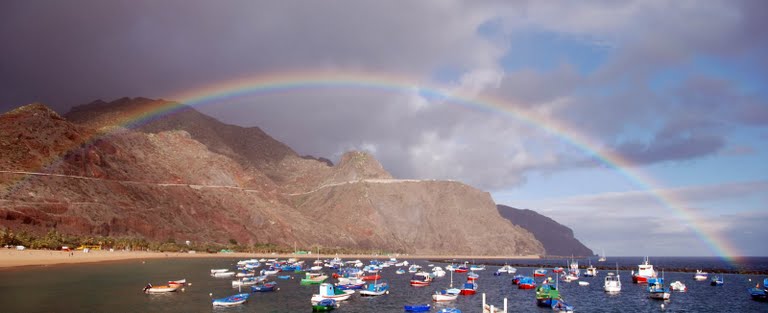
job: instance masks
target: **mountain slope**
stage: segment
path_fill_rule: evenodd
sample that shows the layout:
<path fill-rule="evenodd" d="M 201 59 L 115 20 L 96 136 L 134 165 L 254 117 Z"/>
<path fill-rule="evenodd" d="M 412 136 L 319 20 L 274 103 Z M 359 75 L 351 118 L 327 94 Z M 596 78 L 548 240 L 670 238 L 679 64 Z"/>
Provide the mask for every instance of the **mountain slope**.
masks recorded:
<path fill-rule="evenodd" d="M 573 231 L 569 228 L 553 220 L 534 211 L 526 209 L 518 209 L 503 205 L 497 205 L 499 214 L 513 223 L 531 232 L 535 238 L 543 244 L 547 255 L 556 256 L 592 256 L 595 254 L 591 250 L 574 237 Z"/>

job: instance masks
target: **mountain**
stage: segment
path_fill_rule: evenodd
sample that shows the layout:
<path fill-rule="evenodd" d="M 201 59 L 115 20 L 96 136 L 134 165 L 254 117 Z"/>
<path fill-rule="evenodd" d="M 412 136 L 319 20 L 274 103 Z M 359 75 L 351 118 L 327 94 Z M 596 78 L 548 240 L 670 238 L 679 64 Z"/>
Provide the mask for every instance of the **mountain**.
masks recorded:
<path fill-rule="evenodd" d="M 594 256 L 593 251 L 587 247 L 574 237 L 573 231 L 569 228 L 563 225 L 558 223 L 550 218 L 528 209 L 518 209 L 503 205 L 497 205 L 499 214 L 513 223 L 527 230 L 533 234 L 535 238 L 543 244 L 547 255 L 554 256 Z"/>
<path fill-rule="evenodd" d="M 256 127 L 243 127 L 225 124 L 190 107 L 169 101 L 140 98 L 123 98 L 110 102 L 97 101 L 74 108 L 62 117 L 41 104 L 27 105 L 0 116 L 0 226 L 37 233 L 55 229 L 62 233 L 81 235 L 134 236 L 156 241 L 183 240 L 224 243 L 231 239 L 243 244 L 268 243 L 306 248 L 314 246 L 371 249 L 418 254 L 530 255 L 544 253 L 542 245 L 527 231 L 500 217 L 489 194 L 458 182 L 394 179 L 372 155 L 355 151 L 345 153 L 336 165 L 325 159 L 302 156 Z M 167 116 L 149 116 L 144 113 L 173 108 Z M 139 115 L 145 118 L 141 124 L 134 123 Z"/>

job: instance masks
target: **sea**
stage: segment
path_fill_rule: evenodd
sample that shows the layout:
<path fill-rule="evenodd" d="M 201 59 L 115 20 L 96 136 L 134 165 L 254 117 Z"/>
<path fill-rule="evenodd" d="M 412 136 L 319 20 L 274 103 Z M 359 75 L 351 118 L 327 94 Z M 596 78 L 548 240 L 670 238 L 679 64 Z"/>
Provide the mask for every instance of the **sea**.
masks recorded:
<path fill-rule="evenodd" d="M 0 312 L 295 312 L 312 312 L 310 297 L 318 291 L 318 286 L 300 286 L 301 273 L 290 274 L 293 279 L 283 280 L 272 277 L 278 283 L 279 291 L 267 293 L 254 293 L 245 304 L 229 308 L 212 307 L 212 299 L 236 294 L 240 290 L 231 287 L 231 278 L 214 278 L 209 275 L 212 268 L 233 268 L 238 259 L 231 258 L 162 259 L 132 260 L 102 263 L 23 267 L 0 270 Z M 642 262 L 643 257 L 615 257 L 599 263 L 594 260 L 579 259 L 582 268 L 589 263 L 605 268 L 600 270 L 597 277 L 589 278 L 581 277 L 579 281 L 589 282 L 589 286 L 580 286 L 577 282 L 559 283 L 560 292 L 565 301 L 574 306 L 576 312 L 768 312 L 768 303 L 752 301 L 746 290 L 768 277 L 768 257 L 743 258 L 734 263 L 715 258 L 650 257 L 650 262 L 659 270 L 664 269 L 665 282 L 682 281 L 689 289 L 685 292 L 674 292 L 668 301 L 649 299 L 646 286 L 632 283 L 629 269 Z M 428 287 L 413 287 L 409 285 L 410 274 L 396 275 L 394 266 L 383 269 L 381 275 L 391 285 L 390 294 L 369 298 L 355 295 L 332 312 L 344 313 L 361 312 L 404 312 L 403 305 L 432 304 L 431 312 L 437 312 L 443 308 L 457 308 L 464 312 L 481 312 L 482 293 L 486 297 L 487 303 L 500 307 L 506 297 L 509 312 L 551 312 L 552 309 L 536 307 L 534 290 L 521 290 L 511 283 L 512 275 L 493 276 L 498 266 L 492 264 L 484 271 L 478 271 L 478 293 L 444 304 L 433 304 L 430 297 L 437 289 L 449 287 L 450 275 L 435 280 Z M 476 260 L 450 260 L 448 261 L 497 264 L 506 263 L 517 265 L 518 273 L 531 276 L 534 269 L 542 265 L 567 267 L 564 259 L 540 260 Z M 162 286 L 169 280 L 186 279 L 191 284 L 174 293 L 149 295 L 142 293 L 142 288 L 149 283 Z M 691 271 L 698 268 L 724 273 L 724 285 L 715 287 L 707 281 L 694 281 Z M 602 289 L 602 282 L 608 272 L 615 272 L 617 266 L 623 286 L 619 294 L 605 294 Z M 428 271 L 431 265 L 444 267 L 448 264 L 434 260 L 419 260 L 400 257 L 400 261 L 404 260 L 421 265 Z M 452 278 L 455 287 L 466 281 L 466 274 L 455 273 Z"/>

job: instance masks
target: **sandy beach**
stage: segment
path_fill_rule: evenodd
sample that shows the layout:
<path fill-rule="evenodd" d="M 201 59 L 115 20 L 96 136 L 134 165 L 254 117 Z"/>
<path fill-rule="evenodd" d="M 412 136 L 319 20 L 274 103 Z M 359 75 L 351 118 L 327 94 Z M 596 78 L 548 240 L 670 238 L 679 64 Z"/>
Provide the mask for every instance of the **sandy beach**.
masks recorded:
<path fill-rule="evenodd" d="M 322 259 L 333 258 L 337 255 L 281 254 L 255 253 L 193 253 L 172 253 L 137 251 L 116 251 L 112 252 L 95 250 L 87 253 L 80 251 L 66 252 L 68 251 L 34 250 L 29 249 L 21 251 L 13 249 L 0 249 L 0 269 L 33 266 L 50 266 L 60 264 L 89 263 L 128 260 L 166 258 L 239 258 L 243 259 L 256 258 L 277 258 L 284 259 L 292 257 L 297 258 L 318 258 Z M 538 259 L 537 255 L 525 256 L 467 256 L 445 255 L 393 255 L 401 260 L 414 259 L 452 259 L 461 260 L 484 259 Z M 385 259 L 390 256 L 374 255 L 338 255 L 341 258 L 347 260 L 375 258 Z"/>

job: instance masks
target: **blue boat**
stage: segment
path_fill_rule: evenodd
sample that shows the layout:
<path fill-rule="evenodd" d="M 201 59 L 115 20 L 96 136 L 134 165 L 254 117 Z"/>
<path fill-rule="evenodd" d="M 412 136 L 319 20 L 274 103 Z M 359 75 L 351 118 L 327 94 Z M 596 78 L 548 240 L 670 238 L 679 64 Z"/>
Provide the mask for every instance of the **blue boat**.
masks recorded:
<path fill-rule="evenodd" d="M 428 304 L 419 304 L 415 305 L 405 305 L 403 309 L 407 312 L 426 312 L 430 310 L 432 305 Z"/>
<path fill-rule="evenodd" d="M 337 302 L 333 299 L 324 299 L 313 305 L 313 311 L 330 311 L 338 307 L 339 306 Z"/>
<path fill-rule="evenodd" d="M 557 302 L 552 304 L 552 310 L 555 312 L 559 312 L 570 313 L 574 312 L 574 306 L 567 304 L 561 297 Z"/>
<path fill-rule="evenodd" d="M 713 277 L 710 283 L 711 286 L 721 286 L 724 284 L 723 275 L 719 275 L 721 276 L 717 276 Z"/>
<path fill-rule="evenodd" d="M 360 295 L 363 296 L 378 296 L 383 295 L 388 293 L 389 289 L 389 284 L 385 282 L 380 282 L 382 283 L 378 283 L 368 284 L 366 289 L 360 290 L 359 291 Z"/>
<path fill-rule="evenodd" d="M 243 303 L 247 300 L 250 295 L 251 294 L 245 293 L 240 293 L 242 294 L 238 294 L 224 298 L 214 299 L 212 301 L 213 306 L 231 306 L 238 305 Z"/>
<path fill-rule="evenodd" d="M 281 279 L 286 280 L 291 279 L 291 276 L 289 275 L 280 275 L 282 276 L 277 276 L 278 279 Z"/>
<path fill-rule="evenodd" d="M 445 308 L 440 310 L 439 309 L 438 313 L 461 313 L 461 311 L 459 309 L 455 308 Z"/>
<path fill-rule="evenodd" d="M 270 282 L 257 285 L 251 286 L 251 290 L 254 292 L 271 292 L 276 290 L 276 282 L 272 281 L 274 282 Z"/>
<path fill-rule="evenodd" d="M 763 280 L 763 288 L 760 288 L 759 284 L 758 284 L 753 288 L 749 288 L 748 291 L 752 299 L 758 301 L 764 301 L 762 302 L 768 301 L 768 288 L 766 284 L 768 284 L 768 278 L 767 278 Z"/>

